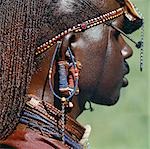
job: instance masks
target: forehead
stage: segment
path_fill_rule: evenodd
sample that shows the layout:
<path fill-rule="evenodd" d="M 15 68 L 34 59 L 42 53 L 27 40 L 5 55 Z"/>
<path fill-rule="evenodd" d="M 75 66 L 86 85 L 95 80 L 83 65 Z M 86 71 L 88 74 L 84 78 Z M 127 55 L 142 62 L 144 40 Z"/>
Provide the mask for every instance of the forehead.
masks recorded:
<path fill-rule="evenodd" d="M 115 9 L 120 7 L 120 5 L 118 1 L 119 0 L 92 0 L 92 3 L 101 11 L 99 12 L 105 13 L 109 11 L 111 11 Z"/>
<path fill-rule="evenodd" d="M 64 7 L 66 10 L 66 8 L 69 9 L 73 9 L 72 5 L 73 7 L 74 3 L 75 5 L 77 4 L 81 4 L 85 5 L 83 4 L 87 5 L 86 4 L 90 6 L 91 4 L 91 7 L 95 6 L 95 8 L 98 8 L 99 12 L 105 13 L 109 11 L 113 10 L 119 7 L 120 6 L 119 1 L 124 1 L 122 0 L 58 0 L 59 7 Z M 50 0 L 45 0 L 46 2 L 50 4 Z"/>

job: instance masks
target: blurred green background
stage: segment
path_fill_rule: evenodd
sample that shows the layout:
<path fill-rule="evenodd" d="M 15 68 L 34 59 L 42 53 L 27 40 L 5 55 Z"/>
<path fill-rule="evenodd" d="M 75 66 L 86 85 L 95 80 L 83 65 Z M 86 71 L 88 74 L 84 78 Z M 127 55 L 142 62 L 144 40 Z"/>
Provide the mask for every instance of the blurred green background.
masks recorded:
<path fill-rule="evenodd" d="M 150 12 L 150 0 L 132 0 L 136 5 L 142 13 L 145 19 L 145 41 L 144 45 L 145 47 L 144 60 L 145 64 L 143 73 L 139 71 L 139 50 L 133 47 L 134 53 L 132 57 L 128 61 L 131 69 L 130 73 L 127 77 L 129 81 L 129 86 L 121 90 L 121 96 L 119 102 L 115 105 L 111 107 L 97 105 L 93 104 L 94 112 L 86 111 L 77 119 L 83 124 L 91 124 L 92 130 L 89 140 L 90 144 L 90 149 L 150 149 L 150 139 L 147 135 L 150 133 L 149 126 L 149 120 L 150 112 L 148 95 L 150 91 L 148 82 L 149 78 L 148 74 L 150 71 L 148 64 L 148 60 L 150 43 L 149 38 L 150 40 L 150 16 L 149 18 Z M 131 36 L 138 41 L 140 36 L 140 31 L 138 31 Z M 132 47 L 133 44 L 129 42 Z"/>

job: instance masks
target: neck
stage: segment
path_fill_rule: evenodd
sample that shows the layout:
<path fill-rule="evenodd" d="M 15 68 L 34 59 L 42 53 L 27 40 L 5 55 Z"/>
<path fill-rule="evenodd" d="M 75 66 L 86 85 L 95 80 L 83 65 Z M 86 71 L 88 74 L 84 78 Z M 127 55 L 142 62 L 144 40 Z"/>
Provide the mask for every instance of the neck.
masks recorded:
<path fill-rule="evenodd" d="M 60 140 L 60 139 L 67 145 L 72 148 L 81 148 L 81 145 L 84 145 L 86 142 L 89 135 L 90 131 L 85 131 L 87 130 L 86 126 L 85 128 L 82 126 L 76 121 L 70 117 L 66 115 L 64 120 L 63 115 L 64 115 L 62 111 L 59 110 L 50 104 L 46 102 L 42 102 L 38 99 L 35 98 L 37 97 L 30 97 L 30 98 L 29 102 L 28 100 L 22 112 L 22 117 L 20 118 L 20 122 L 18 125 L 17 129 L 23 128 L 24 130 L 29 129 L 27 130 L 33 129 L 31 130 L 36 132 L 36 133 L 41 135 L 45 137 L 51 138 L 55 138 L 56 140 Z M 87 135 L 88 132 L 88 137 Z M 85 139 L 86 136 L 86 141 Z"/>

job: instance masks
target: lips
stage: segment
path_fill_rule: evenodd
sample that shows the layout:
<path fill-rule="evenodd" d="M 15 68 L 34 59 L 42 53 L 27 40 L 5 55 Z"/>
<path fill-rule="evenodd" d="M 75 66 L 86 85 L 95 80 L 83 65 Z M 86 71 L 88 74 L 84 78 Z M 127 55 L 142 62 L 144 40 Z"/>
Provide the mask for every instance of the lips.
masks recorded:
<path fill-rule="evenodd" d="M 130 71 L 130 69 L 128 64 L 125 60 L 124 63 L 124 75 L 128 74 Z"/>
<path fill-rule="evenodd" d="M 128 82 L 127 78 L 124 77 L 123 80 L 122 87 L 124 87 L 128 86 Z"/>
<path fill-rule="evenodd" d="M 126 77 L 124 76 L 130 72 L 130 69 L 128 64 L 125 60 L 124 62 L 124 66 L 123 73 L 124 75 L 123 80 L 122 87 L 124 87 L 128 86 L 128 81 Z"/>

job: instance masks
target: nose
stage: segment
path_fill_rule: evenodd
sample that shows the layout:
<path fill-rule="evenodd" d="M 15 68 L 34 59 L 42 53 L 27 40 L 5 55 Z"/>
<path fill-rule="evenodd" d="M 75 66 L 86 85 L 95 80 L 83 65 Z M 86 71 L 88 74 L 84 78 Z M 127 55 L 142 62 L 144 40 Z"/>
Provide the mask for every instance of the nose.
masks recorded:
<path fill-rule="evenodd" d="M 128 45 L 121 35 L 120 34 L 119 41 L 121 45 L 121 54 L 123 55 L 124 59 L 130 58 L 132 56 L 133 52 L 132 48 Z"/>

